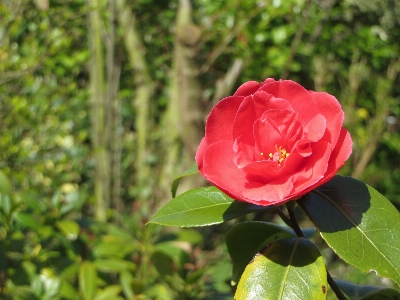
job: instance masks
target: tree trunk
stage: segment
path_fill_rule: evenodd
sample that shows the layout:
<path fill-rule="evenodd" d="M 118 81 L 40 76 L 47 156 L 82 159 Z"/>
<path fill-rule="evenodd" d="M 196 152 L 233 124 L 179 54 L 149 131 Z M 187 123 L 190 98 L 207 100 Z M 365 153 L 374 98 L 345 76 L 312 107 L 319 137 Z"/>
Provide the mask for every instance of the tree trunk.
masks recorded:
<path fill-rule="evenodd" d="M 105 124 L 105 91 L 106 89 L 104 81 L 104 62 L 103 47 L 101 37 L 100 1 L 96 0 L 88 0 L 91 9 L 89 15 L 90 23 L 89 38 L 91 57 L 89 64 L 90 88 L 91 117 L 92 125 L 92 132 L 91 132 L 93 147 L 93 153 L 95 160 L 95 178 L 94 183 L 95 187 L 95 217 L 100 221 L 106 221 L 106 211 L 109 201 L 110 182 L 109 171 L 109 155 L 106 143 Z"/>
<path fill-rule="evenodd" d="M 148 192 L 152 189 L 148 187 L 151 183 L 151 174 L 148 162 L 148 145 L 149 133 L 152 127 L 151 118 L 149 111 L 149 104 L 154 93 L 154 84 L 151 78 L 145 56 L 145 49 L 136 28 L 136 19 L 134 15 L 126 4 L 125 0 L 116 0 L 115 2 L 118 13 L 118 19 L 122 29 L 125 46 L 127 51 L 130 64 L 134 72 L 134 82 L 136 90 L 135 96 L 133 103 L 136 113 L 135 123 L 136 133 L 136 144 L 135 173 L 135 179 L 139 192 L 138 199 L 144 202 L 149 196 Z"/>

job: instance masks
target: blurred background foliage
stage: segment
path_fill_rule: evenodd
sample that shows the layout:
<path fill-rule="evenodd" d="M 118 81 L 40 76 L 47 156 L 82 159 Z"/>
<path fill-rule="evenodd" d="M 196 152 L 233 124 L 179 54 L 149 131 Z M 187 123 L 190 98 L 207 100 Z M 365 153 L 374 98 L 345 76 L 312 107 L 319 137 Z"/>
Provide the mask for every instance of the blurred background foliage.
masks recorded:
<path fill-rule="evenodd" d="M 230 282 L 231 266 L 223 239 L 232 223 L 194 230 L 145 226 L 149 218 L 170 196 L 170 184 L 173 178 L 193 163 L 196 149 L 203 132 L 205 118 L 215 102 L 230 94 L 242 83 L 249 80 L 263 81 L 266 77 L 293 79 L 309 89 L 331 93 L 339 99 L 346 114 L 345 126 L 351 132 L 354 143 L 353 155 L 341 172 L 368 182 L 400 208 L 400 2 L 395 0 L 233 0 L 227 1 L 193 0 L 160 1 L 150 0 L 1 0 L 0 8 L 0 297 L 6 299 L 232 299 Z M 394 286 L 390 281 L 361 273 L 344 265 L 320 242 L 324 256 L 333 274 L 358 283 Z M 182 190 L 206 184 L 198 175 L 184 180 Z M 274 215 L 254 215 L 246 219 L 274 220 Z"/>

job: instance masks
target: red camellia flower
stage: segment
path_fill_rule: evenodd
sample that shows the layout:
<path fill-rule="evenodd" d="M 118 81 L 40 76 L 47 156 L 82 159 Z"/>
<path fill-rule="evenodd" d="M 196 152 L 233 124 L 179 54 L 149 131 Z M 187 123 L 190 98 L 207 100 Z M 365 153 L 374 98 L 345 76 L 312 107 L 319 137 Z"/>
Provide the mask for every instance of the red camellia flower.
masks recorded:
<path fill-rule="evenodd" d="M 200 172 L 207 180 L 234 199 L 261 205 L 280 205 L 290 200 L 296 199 L 331 179 L 352 153 L 352 141 L 350 135 L 342 126 L 344 114 L 339 103 L 335 97 L 327 93 L 308 91 L 295 82 L 287 80 L 276 81 L 270 78 L 260 84 L 253 81 L 247 82 L 240 86 L 234 95 L 223 99 L 216 104 L 207 119 L 205 133 L 196 154 L 196 161 Z"/>

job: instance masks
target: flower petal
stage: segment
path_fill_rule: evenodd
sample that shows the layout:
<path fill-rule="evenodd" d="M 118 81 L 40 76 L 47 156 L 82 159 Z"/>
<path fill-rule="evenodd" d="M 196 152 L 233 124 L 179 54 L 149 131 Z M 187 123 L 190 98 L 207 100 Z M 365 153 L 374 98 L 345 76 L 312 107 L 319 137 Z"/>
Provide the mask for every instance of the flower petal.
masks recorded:
<path fill-rule="evenodd" d="M 326 130 L 326 120 L 324 116 L 320 114 L 317 114 L 314 118 L 309 121 L 308 123 L 304 128 L 304 134 L 305 138 L 314 142 L 318 141 L 323 137 Z"/>
<path fill-rule="evenodd" d="M 203 162 L 202 175 L 206 177 L 207 180 L 230 196 L 235 199 L 244 199 L 242 194 L 245 188 L 246 181 L 246 174 L 243 170 L 238 168 L 233 162 L 234 153 L 233 148 L 233 142 L 224 140 L 222 140 L 208 146 L 208 147 L 204 154 Z"/>
<path fill-rule="evenodd" d="M 298 115 L 297 113 L 291 110 L 283 109 L 272 109 L 265 111 L 262 115 L 260 119 L 262 120 L 265 119 L 270 119 L 277 128 L 280 133 L 282 137 L 286 137 L 286 136 L 296 120 Z"/>
<path fill-rule="evenodd" d="M 342 126 L 344 115 L 340 104 L 337 99 L 333 96 L 329 94 L 322 92 L 310 92 L 310 94 L 315 100 L 318 106 L 319 113 L 325 116 L 326 122 L 326 128 L 325 133 L 322 139 L 328 141 L 335 149 L 336 142 L 339 136 Z"/>
<path fill-rule="evenodd" d="M 206 139 L 207 138 L 202 138 L 202 139 L 199 146 L 195 156 L 196 163 L 198 167 L 200 173 L 202 174 L 203 163 L 203 159 L 204 153 L 206 150 L 208 145 Z"/>
<path fill-rule="evenodd" d="M 235 139 L 241 136 L 241 141 L 247 145 L 254 146 L 254 136 L 250 133 L 253 133 L 253 126 L 255 121 L 260 118 L 265 111 L 271 109 L 285 109 L 292 110 L 289 102 L 285 100 L 276 98 L 263 91 L 258 91 L 253 95 L 245 97 L 238 110 L 234 121 L 233 130 L 233 138 Z"/>
<path fill-rule="evenodd" d="M 300 196 L 305 194 L 308 190 L 308 188 L 320 182 L 324 175 L 327 169 L 328 162 L 332 151 L 331 146 L 328 142 L 324 141 L 320 141 L 312 144 L 312 155 L 304 159 L 302 164 L 304 167 L 303 171 L 298 173 L 293 176 L 294 187 L 291 196 L 292 198 Z M 311 177 L 308 178 L 310 170 L 312 170 Z"/>
<path fill-rule="evenodd" d="M 350 156 L 352 152 L 352 141 L 351 137 L 349 133 L 346 129 L 342 128 L 337 142 L 336 146 L 332 152 L 329 160 L 328 167 L 324 175 L 324 177 L 318 185 L 318 186 L 330 180 L 345 163 L 345 162 Z"/>
<path fill-rule="evenodd" d="M 234 163 L 240 168 L 242 168 L 246 165 L 254 161 L 255 161 L 255 147 L 244 142 L 242 136 L 236 138 L 234 142 L 233 149 L 235 153 L 235 155 L 233 159 Z"/>
<path fill-rule="evenodd" d="M 259 150 L 264 153 L 266 158 L 269 153 L 273 153 L 276 151 L 276 147 L 283 146 L 285 141 L 278 130 L 279 130 L 272 120 L 268 118 L 269 119 L 260 119 L 255 122 L 254 127 L 254 136 L 256 144 Z"/>
<path fill-rule="evenodd" d="M 259 205 L 279 205 L 284 203 L 287 196 L 293 188 L 293 184 L 290 177 L 279 177 L 273 182 L 266 185 L 262 183 L 256 182 L 252 182 L 246 185 L 246 188 L 243 193 L 246 198 L 251 200 L 247 201 Z"/>
<path fill-rule="evenodd" d="M 254 177 L 256 181 L 266 183 L 270 182 L 274 180 L 279 177 L 292 174 L 296 172 L 301 165 L 303 158 L 297 153 L 291 153 L 282 163 L 279 167 L 278 163 L 271 160 L 258 161 L 247 165 L 244 167 L 244 171 L 250 176 Z M 250 180 L 250 177 L 247 178 Z"/>
<path fill-rule="evenodd" d="M 311 155 L 312 153 L 312 141 L 311 141 L 308 139 L 303 139 L 299 141 L 298 141 L 296 145 L 296 151 L 303 157 L 307 157 Z"/>
<path fill-rule="evenodd" d="M 254 93 L 259 89 L 260 85 L 258 82 L 254 81 L 248 81 L 240 86 L 235 93 L 234 96 L 248 96 Z"/>
<path fill-rule="evenodd" d="M 225 98 L 218 102 L 211 111 L 207 119 L 206 123 L 205 134 L 208 144 L 211 144 L 220 140 L 232 140 L 232 132 L 234 119 L 238 109 L 243 100 L 243 97 L 230 96 L 230 97 Z"/>
<path fill-rule="evenodd" d="M 306 89 L 297 83 L 293 81 L 287 80 L 281 80 L 264 84 L 260 89 L 278 98 L 281 98 L 289 101 L 294 111 L 296 111 L 299 115 L 299 121 L 305 126 L 318 112 L 318 108 L 317 104 L 315 100 Z"/>

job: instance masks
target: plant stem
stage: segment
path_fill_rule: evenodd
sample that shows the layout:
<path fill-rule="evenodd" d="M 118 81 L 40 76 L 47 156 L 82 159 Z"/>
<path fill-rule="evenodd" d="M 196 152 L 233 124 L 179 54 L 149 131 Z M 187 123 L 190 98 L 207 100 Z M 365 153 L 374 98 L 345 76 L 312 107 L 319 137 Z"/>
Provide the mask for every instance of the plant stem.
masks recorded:
<path fill-rule="evenodd" d="M 286 204 L 287 209 L 289 214 L 289 216 L 292 226 L 291 226 L 293 230 L 294 230 L 298 237 L 304 237 L 304 235 L 298 224 L 295 214 L 293 210 L 294 205 L 290 205 Z M 333 279 L 327 269 L 327 279 L 328 283 L 333 291 L 336 295 L 339 300 L 346 300 L 346 298 L 343 293 L 339 287 Z"/>
<path fill-rule="evenodd" d="M 281 218 L 289 227 L 292 227 L 292 223 L 290 219 L 289 219 L 279 207 L 273 207 L 274 210 Z"/>
<path fill-rule="evenodd" d="M 327 269 L 327 274 L 328 284 L 329 284 L 331 288 L 334 292 L 339 300 L 347 300 L 343 293 L 339 287 L 333 279 Z"/>
<path fill-rule="evenodd" d="M 292 229 L 294 230 L 298 237 L 305 237 L 301 229 L 300 228 L 293 210 L 290 206 L 286 204 L 287 209 L 289 214 Z"/>

